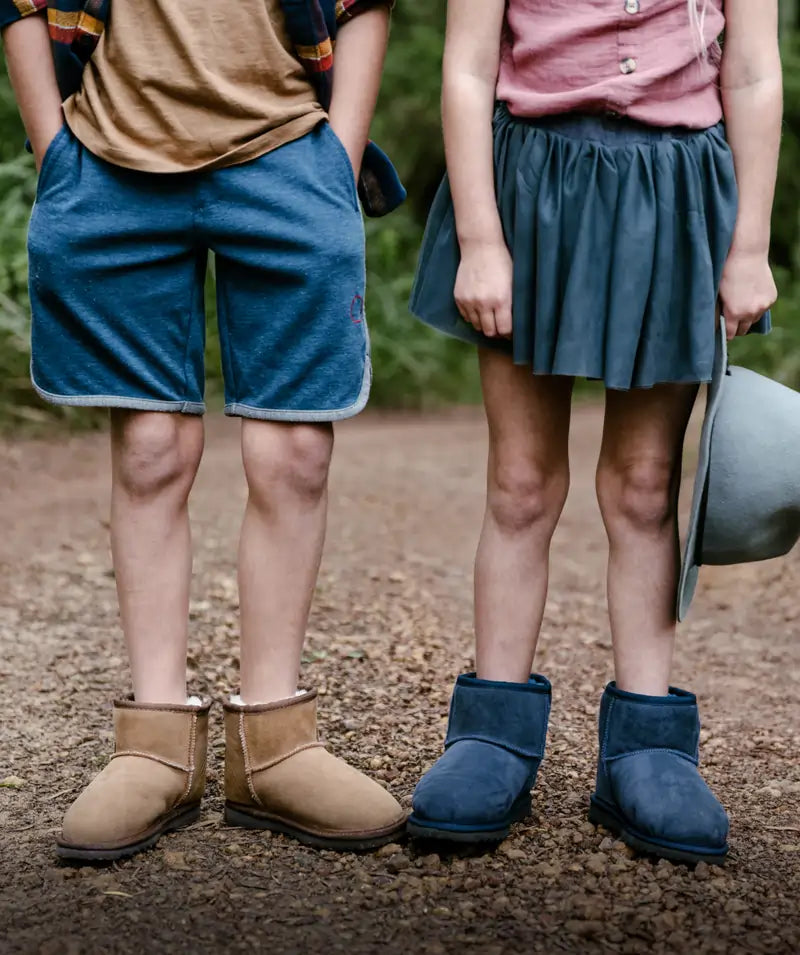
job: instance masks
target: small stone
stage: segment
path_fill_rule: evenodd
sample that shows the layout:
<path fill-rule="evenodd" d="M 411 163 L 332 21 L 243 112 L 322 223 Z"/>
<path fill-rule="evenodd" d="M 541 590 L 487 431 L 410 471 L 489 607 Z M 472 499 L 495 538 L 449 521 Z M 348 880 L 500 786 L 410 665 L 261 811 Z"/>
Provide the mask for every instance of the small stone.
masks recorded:
<path fill-rule="evenodd" d="M 402 852 L 403 851 L 402 846 L 396 843 L 389 843 L 389 844 L 382 846 L 375 854 L 377 858 L 387 858 Z"/>
<path fill-rule="evenodd" d="M 614 842 L 612 849 L 614 852 L 622 855 L 629 859 L 635 858 L 635 851 L 621 840 Z"/>
<path fill-rule="evenodd" d="M 663 881 L 672 878 L 676 870 L 674 865 L 665 859 L 660 859 L 655 869 L 655 876 L 658 880 Z"/>
<path fill-rule="evenodd" d="M 580 937 L 591 937 L 600 934 L 603 930 L 603 923 L 595 920 L 577 920 L 573 919 L 566 922 L 565 928 L 569 932 Z"/>
<path fill-rule="evenodd" d="M 506 895 L 492 896 L 489 901 L 489 907 L 496 912 L 503 912 L 509 907 L 509 899 Z"/>
<path fill-rule="evenodd" d="M 587 903 L 584 907 L 582 915 L 586 921 L 602 922 L 606 913 L 606 906 L 603 902 L 597 901 L 593 901 Z"/>
<path fill-rule="evenodd" d="M 710 868 L 708 864 L 701 861 L 695 866 L 694 873 L 695 878 L 699 880 L 707 880 L 710 875 Z"/>
<path fill-rule="evenodd" d="M 659 935 L 669 935 L 678 929 L 680 922 L 678 916 L 675 911 L 664 911 L 657 914 L 653 920 L 654 927 L 657 928 Z"/>
<path fill-rule="evenodd" d="M 605 874 L 607 862 L 605 856 L 600 853 L 593 853 L 588 859 L 586 863 L 586 869 L 593 874 L 598 875 Z"/>
<path fill-rule="evenodd" d="M 615 840 L 610 837 L 605 837 L 601 842 L 599 847 L 601 851 L 605 852 L 613 850 L 615 846 Z"/>
<path fill-rule="evenodd" d="M 410 861 L 404 854 L 396 854 L 389 858 L 387 865 L 387 869 L 391 872 L 396 873 L 408 868 L 410 865 Z"/>
<path fill-rule="evenodd" d="M 164 864 L 169 868 L 178 871 L 189 871 L 190 867 L 187 863 L 184 852 L 180 851 L 166 850 L 163 853 Z M 233 850 L 241 851 L 241 847 L 236 844 L 232 844 L 225 848 L 229 853 Z"/>
<path fill-rule="evenodd" d="M 748 906 L 746 902 L 738 898 L 728 899 L 724 906 L 726 914 L 734 916 L 740 915 L 747 910 Z"/>
<path fill-rule="evenodd" d="M 528 853 L 521 849 L 514 847 L 510 847 L 508 848 L 504 848 L 503 853 L 508 859 L 520 861 L 528 858 Z"/>

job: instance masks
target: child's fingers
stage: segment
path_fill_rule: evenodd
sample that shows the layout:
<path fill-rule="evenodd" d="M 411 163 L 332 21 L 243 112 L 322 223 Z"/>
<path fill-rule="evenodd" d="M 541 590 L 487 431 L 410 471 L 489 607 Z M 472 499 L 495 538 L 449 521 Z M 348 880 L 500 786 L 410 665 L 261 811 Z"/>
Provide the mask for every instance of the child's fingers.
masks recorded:
<path fill-rule="evenodd" d="M 494 317 L 496 329 L 499 336 L 509 338 L 512 333 L 513 322 L 510 304 L 505 304 L 494 309 Z"/>
<path fill-rule="evenodd" d="M 465 321 L 472 325 L 476 331 L 481 332 L 482 328 L 481 324 L 480 313 L 473 305 L 465 303 L 461 303 L 458 307 Z"/>
<path fill-rule="evenodd" d="M 494 310 L 491 306 L 483 305 L 480 310 L 480 314 L 481 330 L 486 337 L 491 338 L 497 337 L 498 333 L 495 318 Z"/>

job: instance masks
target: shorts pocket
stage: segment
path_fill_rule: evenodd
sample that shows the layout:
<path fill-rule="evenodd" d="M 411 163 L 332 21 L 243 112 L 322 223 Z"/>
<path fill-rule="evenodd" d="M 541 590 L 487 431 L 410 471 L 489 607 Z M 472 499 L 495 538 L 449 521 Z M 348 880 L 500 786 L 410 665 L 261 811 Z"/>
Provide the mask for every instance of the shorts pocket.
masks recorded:
<path fill-rule="evenodd" d="M 332 151 L 336 153 L 338 157 L 337 161 L 341 170 L 339 174 L 344 178 L 354 209 L 360 212 L 354 169 L 344 145 L 328 121 L 322 127 L 332 144 Z"/>
<path fill-rule="evenodd" d="M 65 122 L 49 144 L 44 155 L 37 180 L 36 197 L 39 200 L 51 179 L 59 158 L 69 140 L 70 134 L 69 128 Z"/>

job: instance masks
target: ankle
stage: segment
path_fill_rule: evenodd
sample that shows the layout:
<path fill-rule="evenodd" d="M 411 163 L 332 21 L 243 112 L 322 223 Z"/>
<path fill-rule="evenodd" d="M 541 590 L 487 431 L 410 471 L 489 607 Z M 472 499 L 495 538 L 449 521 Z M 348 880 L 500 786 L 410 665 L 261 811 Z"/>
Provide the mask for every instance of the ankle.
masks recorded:
<path fill-rule="evenodd" d="M 195 697 L 189 697 L 186 685 L 178 685 L 153 682 L 139 683 L 134 680 L 133 691 L 133 699 L 138 704 L 161 705 L 187 705 L 191 699 L 198 699 Z"/>
<path fill-rule="evenodd" d="M 615 682 L 617 689 L 635 696 L 652 697 L 665 697 L 669 695 L 669 684 L 668 680 L 657 678 L 652 678 L 641 677 L 632 679 L 616 679 Z"/>
<path fill-rule="evenodd" d="M 481 681 L 510 684 L 528 684 L 530 677 L 530 667 L 522 667 L 504 664 L 479 665 L 476 671 L 476 678 Z"/>

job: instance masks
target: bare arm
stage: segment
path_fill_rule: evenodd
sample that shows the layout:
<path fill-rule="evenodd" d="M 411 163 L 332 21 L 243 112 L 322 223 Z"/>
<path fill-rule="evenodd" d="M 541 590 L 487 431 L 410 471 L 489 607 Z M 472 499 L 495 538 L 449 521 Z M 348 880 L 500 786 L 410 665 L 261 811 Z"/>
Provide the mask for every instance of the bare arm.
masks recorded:
<path fill-rule="evenodd" d="M 46 19 L 36 14 L 12 23 L 2 33 L 9 74 L 24 125 L 32 146 L 38 169 L 49 143 L 63 124 L 61 101 L 55 74 Z"/>
<path fill-rule="evenodd" d="M 492 125 L 506 0 L 449 0 L 443 70 L 442 112 L 448 175 L 454 206 L 461 261 L 454 292 L 456 303 L 463 317 L 487 336 L 508 336 L 511 331 L 511 291 L 512 267 L 495 198 Z"/>
<path fill-rule="evenodd" d="M 505 0 L 449 0 L 443 67 L 442 113 L 448 173 L 456 215 L 458 237 L 461 245 L 473 242 L 503 242 L 503 234 L 495 199 L 492 126 L 499 61 L 501 32 L 505 7 Z"/>
<path fill-rule="evenodd" d="M 733 242 L 720 290 L 720 295 L 730 337 L 743 333 L 774 303 L 776 292 L 768 263 L 771 214 L 776 180 L 782 116 L 782 80 L 778 41 L 778 0 L 725 0 L 726 28 L 721 74 L 722 97 L 728 138 L 733 154 L 739 193 L 739 209 Z"/>
<path fill-rule="evenodd" d="M 336 43 L 334 85 L 329 117 L 331 125 L 343 143 L 355 170 L 359 170 L 377 100 L 388 38 L 389 22 L 388 6 L 376 6 L 340 26 Z"/>

